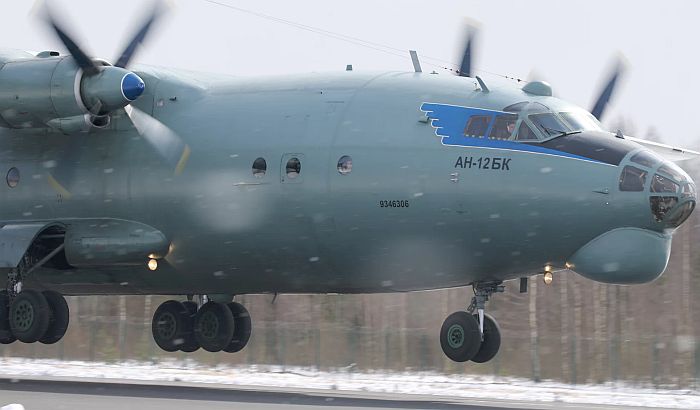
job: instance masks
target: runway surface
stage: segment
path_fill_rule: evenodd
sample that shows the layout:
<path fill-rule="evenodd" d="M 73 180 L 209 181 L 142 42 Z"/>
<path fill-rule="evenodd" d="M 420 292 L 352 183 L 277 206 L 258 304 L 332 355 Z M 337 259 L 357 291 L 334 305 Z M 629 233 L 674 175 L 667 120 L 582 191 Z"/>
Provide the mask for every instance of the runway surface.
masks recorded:
<path fill-rule="evenodd" d="M 471 400 L 388 394 L 334 393 L 315 391 L 302 391 L 288 392 L 269 390 L 250 390 L 243 388 L 226 388 L 207 386 L 194 386 L 190 384 L 144 384 L 69 380 L 13 379 L 0 379 L 0 407 L 13 403 L 20 403 L 28 410 L 60 409 L 81 410 L 85 409 L 116 410 L 161 410 L 186 409 L 190 410 L 205 409 L 209 410 L 228 409 L 316 409 L 465 409 L 474 410 L 487 409 L 491 410 L 522 409 L 624 409 L 616 406 L 569 405 L 562 403 L 537 403 Z"/>

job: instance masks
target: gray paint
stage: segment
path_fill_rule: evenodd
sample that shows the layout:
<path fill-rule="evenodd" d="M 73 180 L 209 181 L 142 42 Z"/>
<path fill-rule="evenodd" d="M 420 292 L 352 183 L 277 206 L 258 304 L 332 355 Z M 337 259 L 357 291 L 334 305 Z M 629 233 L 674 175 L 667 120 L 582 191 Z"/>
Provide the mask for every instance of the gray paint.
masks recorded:
<path fill-rule="evenodd" d="M 572 254 L 595 238 L 615 228 L 634 227 L 664 231 L 651 217 L 647 192 L 617 194 L 620 167 L 557 156 L 488 149 L 443 146 L 419 108 L 424 101 L 498 109 L 522 100 L 541 101 L 556 110 L 573 107 L 553 97 L 536 97 L 514 88 L 491 87 L 491 93 L 479 92 L 474 79 L 396 72 L 365 74 L 354 72 L 240 79 L 178 73 L 168 69 L 145 68 L 133 70 L 146 81 L 146 93 L 133 104 L 173 129 L 193 150 L 183 174 L 177 175 L 135 131 L 125 116 L 115 115 L 107 129 L 69 135 L 53 130 L 1 130 L 0 164 L 19 167 L 23 179 L 17 188 L 0 187 L 0 219 L 14 223 L 42 220 L 71 222 L 76 218 L 109 218 L 145 224 L 171 241 L 170 252 L 155 272 L 147 271 L 145 253 L 142 265 L 125 267 L 110 263 L 100 267 L 62 271 L 45 269 L 36 273 L 34 285 L 54 288 L 68 294 L 131 293 L 386 292 L 462 286 L 477 281 L 510 279 L 541 272 L 545 265 L 563 267 Z M 510 172 L 454 169 L 458 156 L 497 156 L 512 159 Z M 301 177 L 288 181 L 283 170 L 290 156 L 302 159 Z M 48 182 L 48 174 L 67 169 L 71 171 L 65 179 L 69 196 Z M 342 155 L 353 157 L 353 171 L 341 176 L 335 166 Z M 267 160 L 267 173 L 260 179 L 252 174 L 251 165 L 258 156 Z M 409 200 L 409 208 L 379 208 L 379 200 Z"/>

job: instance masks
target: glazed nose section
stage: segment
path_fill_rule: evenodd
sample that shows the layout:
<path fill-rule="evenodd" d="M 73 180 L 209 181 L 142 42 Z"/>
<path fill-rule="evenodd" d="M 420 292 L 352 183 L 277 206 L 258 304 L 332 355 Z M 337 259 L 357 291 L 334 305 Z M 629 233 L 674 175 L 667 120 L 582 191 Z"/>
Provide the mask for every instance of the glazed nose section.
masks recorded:
<path fill-rule="evenodd" d="M 651 181 L 649 203 L 654 220 L 656 223 L 656 228 L 665 230 L 677 228 L 687 220 L 694 210 L 697 199 L 697 190 L 694 181 L 683 171 L 673 163 L 667 162 L 660 166 L 654 174 Z"/>

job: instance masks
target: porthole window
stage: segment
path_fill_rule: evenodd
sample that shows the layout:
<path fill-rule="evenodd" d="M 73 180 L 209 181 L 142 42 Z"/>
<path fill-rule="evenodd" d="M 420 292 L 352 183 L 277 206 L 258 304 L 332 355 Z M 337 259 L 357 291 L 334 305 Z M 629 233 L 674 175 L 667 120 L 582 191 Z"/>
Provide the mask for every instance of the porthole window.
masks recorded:
<path fill-rule="evenodd" d="M 262 178 L 265 174 L 266 173 L 267 167 L 265 159 L 260 157 L 255 160 L 252 167 L 252 172 L 254 176 L 258 178 Z"/>
<path fill-rule="evenodd" d="M 352 158 L 349 156 L 345 155 L 340 158 L 337 165 L 338 172 L 342 175 L 346 175 L 350 173 L 352 170 Z"/>
<path fill-rule="evenodd" d="M 17 168 L 13 167 L 11 168 L 10 168 L 6 176 L 6 180 L 7 184 L 10 188 L 14 188 L 15 187 L 19 184 L 20 178 L 19 170 Z"/>
<path fill-rule="evenodd" d="M 299 159 L 295 157 L 289 159 L 286 165 L 286 174 L 288 178 L 293 179 L 299 176 L 301 169 L 301 164 Z"/>

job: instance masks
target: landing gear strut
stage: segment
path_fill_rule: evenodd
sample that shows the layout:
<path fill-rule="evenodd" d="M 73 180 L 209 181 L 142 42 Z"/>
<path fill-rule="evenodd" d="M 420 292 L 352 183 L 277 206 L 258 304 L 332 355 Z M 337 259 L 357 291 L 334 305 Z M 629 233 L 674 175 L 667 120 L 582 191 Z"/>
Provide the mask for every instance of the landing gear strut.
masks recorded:
<path fill-rule="evenodd" d="M 499 282 L 473 283 L 474 295 L 470 305 L 466 311 L 455 312 L 448 317 L 443 324 L 440 333 L 440 341 L 443 351 L 447 357 L 456 362 L 465 362 L 470 360 L 477 363 L 484 363 L 494 358 L 500 347 L 500 329 L 496 321 L 489 315 L 485 313 L 485 303 L 493 293 L 504 292 L 504 286 Z"/>
<path fill-rule="evenodd" d="M 251 320 L 247 309 L 237 302 L 221 303 L 209 300 L 206 296 L 199 299 L 204 303 L 200 306 L 195 302 L 191 301 L 181 302 L 170 300 L 160 305 L 154 315 L 152 325 L 153 336 L 156 344 L 164 350 L 170 352 L 178 351 L 193 352 L 200 348 L 210 352 L 216 352 L 223 351 L 231 353 L 238 352 L 246 346 L 251 334 Z"/>

